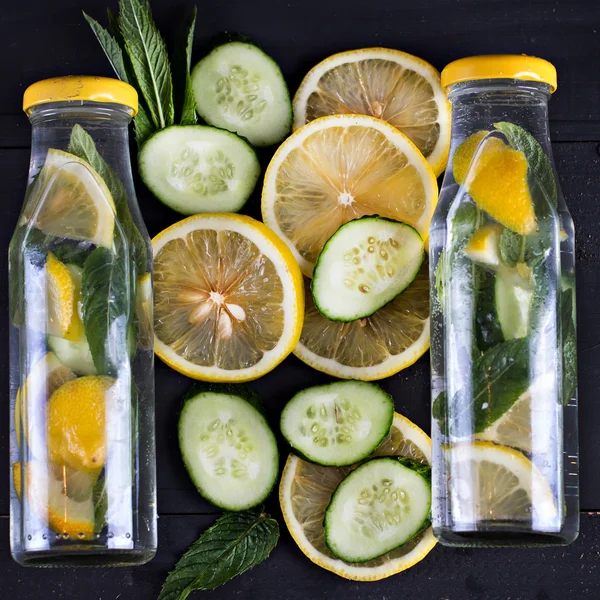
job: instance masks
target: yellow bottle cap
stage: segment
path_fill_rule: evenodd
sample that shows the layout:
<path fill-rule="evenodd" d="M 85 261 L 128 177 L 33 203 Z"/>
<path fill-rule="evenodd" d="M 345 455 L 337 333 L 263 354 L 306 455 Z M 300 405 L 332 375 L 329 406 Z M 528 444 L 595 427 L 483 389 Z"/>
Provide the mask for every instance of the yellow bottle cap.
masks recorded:
<path fill-rule="evenodd" d="M 47 103 L 73 101 L 88 101 L 123 105 L 132 109 L 134 116 L 138 110 L 138 94 L 132 86 L 122 81 L 112 78 L 89 76 L 65 76 L 39 81 L 29 86 L 24 93 L 23 102 L 23 109 L 28 115 L 32 107 Z"/>
<path fill-rule="evenodd" d="M 448 87 L 454 84 L 467 81 L 490 79 L 514 79 L 544 83 L 550 86 L 552 94 L 557 88 L 557 77 L 556 68 L 549 62 L 541 58 L 523 55 L 482 55 L 459 59 L 447 65 L 441 73 L 441 85 L 447 91 Z"/>

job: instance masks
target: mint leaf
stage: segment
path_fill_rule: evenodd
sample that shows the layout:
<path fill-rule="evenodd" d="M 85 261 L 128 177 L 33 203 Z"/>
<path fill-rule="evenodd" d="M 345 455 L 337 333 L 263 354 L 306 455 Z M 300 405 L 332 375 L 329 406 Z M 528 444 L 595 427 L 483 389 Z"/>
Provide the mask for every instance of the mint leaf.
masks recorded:
<path fill-rule="evenodd" d="M 99 374 L 117 377 L 122 365 L 129 361 L 128 350 L 129 310 L 131 303 L 128 293 L 129 283 L 126 271 L 127 257 L 112 253 L 108 248 L 99 247 L 90 254 L 83 266 L 81 293 L 82 297 L 82 318 L 86 335 L 94 363 Z"/>
<path fill-rule="evenodd" d="M 443 435 L 447 435 L 447 422 L 446 418 L 447 412 L 447 394 L 445 391 L 439 393 L 435 399 L 432 404 L 432 415 L 433 419 L 437 420 L 440 430 Z"/>
<path fill-rule="evenodd" d="M 117 41 L 104 27 L 94 19 L 82 11 L 84 17 L 93 31 L 118 78 L 130 84 L 130 80 L 126 70 L 122 50 Z"/>
<path fill-rule="evenodd" d="M 435 272 L 435 288 L 437 299 L 437 303 L 441 311 L 443 304 L 443 285 L 444 251 L 441 251 L 439 255 L 438 261 L 436 265 Z"/>
<path fill-rule="evenodd" d="M 434 402 L 432 414 L 436 418 L 443 433 L 448 433 L 453 437 L 467 437 L 483 431 L 508 411 L 529 386 L 529 346 L 531 342 L 529 338 L 521 338 L 502 342 L 487 350 L 473 363 L 472 388 L 457 392 L 452 399 L 451 410 L 447 406 L 446 393 L 439 395 Z M 447 412 L 451 418 L 445 420 Z M 447 422 L 449 431 L 445 431 Z"/>
<path fill-rule="evenodd" d="M 261 512 L 252 510 L 236 513 L 225 513 L 190 547 L 169 574 L 162 588 L 158 600 L 185 600 L 193 590 L 212 590 L 265 560 L 277 544 L 279 537 L 279 528 L 277 522 Z"/>
<path fill-rule="evenodd" d="M 512 148 L 523 152 L 527 161 L 530 174 L 534 176 L 530 178 L 530 188 L 539 186 L 551 204 L 556 207 L 558 195 L 554 174 L 551 162 L 541 146 L 535 138 L 527 131 L 521 127 L 512 123 L 506 122 L 494 123 L 495 128 L 504 134 Z"/>
<path fill-rule="evenodd" d="M 125 47 L 132 64 L 138 86 L 148 109 L 152 121 L 157 128 L 162 128 L 174 124 L 173 89 L 170 64 L 165 43 L 153 20 L 150 8 L 147 2 L 136 0 L 120 0 L 119 4 L 120 10 L 118 19 L 120 30 L 125 42 Z"/>
<path fill-rule="evenodd" d="M 136 140 L 139 149 L 156 130 L 156 129 L 149 116 L 147 111 L 142 104 L 138 104 L 138 112 L 134 119 L 134 128 Z"/>
<path fill-rule="evenodd" d="M 77 123 L 72 130 L 68 151 L 88 163 L 104 181 L 112 196 L 116 207 L 117 218 L 123 229 L 124 234 L 132 245 L 137 269 L 141 273 L 146 272 L 148 259 L 146 243 L 132 217 L 129 206 L 127 193 L 122 183 L 115 172 L 98 152 L 92 137 Z"/>
<path fill-rule="evenodd" d="M 509 267 L 515 267 L 518 262 L 522 259 L 524 237 L 507 228 L 504 228 L 500 237 L 500 254 L 502 262 Z"/>
<path fill-rule="evenodd" d="M 100 476 L 94 486 L 92 494 L 94 509 L 95 531 L 100 532 L 107 523 L 108 503 L 108 499 L 105 476 Z"/>
<path fill-rule="evenodd" d="M 74 264 L 82 268 L 93 247 L 91 244 L 83 242 L 74 245 L 70 244 L 64 244 L 54 248 L 52 251 L 57 259 L 66 264 Z"/>
<path fill-rule="evenodd" d="M 185 23 L 173 57 L 173 72 L 175 105 L 178 111 L 176 118 L 182 125 L 191 125 L 196 124 L 197 118 L 195 97 L 193 92 L 190 73 L 192 49 L 196 18 L 197 9 L 195 5 L 192 11 Z"/>
<path fill-rule="evenodd" d="M 495 290 L 496 282 L 496 276 L 480 267 L 476 267 L 480 272 L 476 278 L 475 278 L 479 285 L 477 292 L 476 301 L 475 323 L 476 325 L 476 340 L 479 350 L 484 351 L 505 340 L 500 326 L 499 317 L 496 308 Z"/>
<path fill-rule="evenodd" d="M 576 330 L 574 318 L 574 311 L 575 297 L 573 289 L 568 288 L 562 292 L 561 299 L 561 314 L 563 346 L 563 404 L 568 404 L 575 394 L 577 385 L 577 359 L 576 336 Z"/>

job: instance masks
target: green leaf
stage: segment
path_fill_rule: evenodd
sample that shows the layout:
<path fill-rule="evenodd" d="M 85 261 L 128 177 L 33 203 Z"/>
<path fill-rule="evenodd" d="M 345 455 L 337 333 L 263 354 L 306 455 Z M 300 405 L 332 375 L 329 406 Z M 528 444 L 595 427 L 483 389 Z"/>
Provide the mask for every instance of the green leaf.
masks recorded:
<path fill-rule="evenodd" d="M 528 167 L 533 177 L 530 177 L 530 187 L 539 185 L 552 205 L 556 207 L 558 195 L 554 173 L 551 162 L 541 146 L 535 138 L 527 131 L 521 127 L 512 123 L 505 122 L 494 123 L 495 128 L 504 134 L 512 148 L 523 152 L 528 163 Z"/>
<path fill-rule="evenodd" d="M 441 311 L 443 304 L 443 280 L 444 256 L 445 254 L 443 250 L 439 256 L 438 261 L 436 265 L 435 272 L 435 287 L 437 299 L 437 303 Z"/>
<path fill-rule="evenodd" d="M 447 435 L 447 422 L 446 418 L 447 414 L 447 394 L 445 391 L 439 393 L 435 399 L 432 404 L 432 416 L 438 423 L 440 430 L 443 435 Z"/>
<path fill-rule="evenodd" d="M 577 388 L 577 357 L 576 330 L 574 316 L 575 293 L 573 289 L 569 288 L 562 291 L 561 298 L 561 319 L 562 323 L 563 355 L 563 404 L 568 404 L 574 396 Z"/>
<path fill-rule="evenodd" d="M 125 43 L 126 50 L 133 66 L 137 83 L 150 114 L 152 121 L 157 128 L 162 128 L 174 124 L 173 90 L 171 72 L 166 45 L 155 24 L 148 4 L 137 0 L 120 0 L 119 24 Z"/>
<path fill-rule="evenodd" d="M 94 363 L 99 374 L 117 377 L 121 366 L 129 360 L 128 349 L 129 314 L 131 303 L 128 292 L 130 287 L 127 275 L 127 257 L 111 252 L 108 248 L 100 247 L 92 252 L 84 264 L 82 278 L 82 320 Z"/>
<path fill-rule="evenodd" d="M 500 326 L 499 317 L 496 308 L 495 291 L 496 279 L 496 275 L 491 273 L 480 267 L 475 267 L 481 271 L 479 275 L 476 279 L 479 285 L 476 297 L 476 310 L 475 317 L 477 346 L 479 350 L 484 351 L 505 340 Z"/>
<path fill-rule="evenodd" d="M 118 78 L 126 82 L 130 83 L 130 79 L 126 70 L 122 50 L 117 41 L 104 27 L 94 19 L 82 11 L 85 19 L 92 29 Z"/>
<path fill-rule="evenodd" d="M 134 128 L 136 140 L 139 150 L 142 146 L 152 134 L 156 132 L 156 129 L 144 106 L 140 103 L 138 106 L 138 112 L 134 119 Z"/>
<path fill-rule="evenodd" d="M 70 244 L 64 244 L 53 249 L 52 251 L 56 258 L 66 264 L 74 264 L 82 268 L 93 247 L 89 244 L 83 243 L 79 243 L 74 245 Z"/>
<path fill-rule="evenodd" d="M 450 435 L 454 437 L 467 437 L 483 431 L 508 411 L 529 386 L 529 338 L 521 338 L 503 342 L 485 351 L 473 364 L 472 389 L 457 392 L 452 400 L 451 415 L 447 421 Z M 437 419 L 442 432 L 446 433 L 445 416 L 449 409 L 446 405 L 446 396 L 440 394 L 435 400 L 432 415 Z"/>
<path fill-rule="evenodd" d="M 99 532 L 104 528 L 107 523 L 108 503 L 108 499 L 105 476 L 100 476 L 94 486 L 92 495 L 94 508 L 95 531 Z"/>
<path fill-rule="evenodd" d="M 179 40 L 174 53 L 172 62 L 173 68 L 174 93 L 175 105 L 177 109 L 176 120 L 183 125 L 192 125 L 197 123 L 196 103 L 190 76 L 192 50 L 197 10 L 195 5 L 193 10 L 186 20 Z"/>
<path fill-rule="evenodd" d="M 524 237 L 507 228 L 504 228 L 500 237 L 500 254 L 502 262 L 509 267 L 515 267 L 518 262 L 522 260 Z"/>
<path fill-rule="evenodd" d="M 265 560 L 277 544 L 279 537 L 279 528 L 277 522 L 261 512 L 252 510 L 238 513 L 225 513 L 189 548 L 166 579 L 158 600 L 184 600 L 193 590 L 212 590 Z"/>
<path fill-rule="evenodd" d="M 402 456 L 398 456 L 394 458 L 396 458 L 399 463 L 408 468 L 416 472 L 426 479 L 431 483 L 431 467 L 429 464 L 418 462 L 407 457 Z"/>
<path fill-rule="evenodd" d="M 121 226 L 124 234 L 132 245 L 137 269 L 139 273 L 147 272 L 147 247 L 143 237 L 132 218 L 129 206 L 127 193 L 122 183 L 115 172 L 98 152 L 92 137 L 77 123 L 73 128 L 70 139 L 68 151 L 88 163 L 101 177 L 110 191 L 116 206 L 117 219 Z"/>

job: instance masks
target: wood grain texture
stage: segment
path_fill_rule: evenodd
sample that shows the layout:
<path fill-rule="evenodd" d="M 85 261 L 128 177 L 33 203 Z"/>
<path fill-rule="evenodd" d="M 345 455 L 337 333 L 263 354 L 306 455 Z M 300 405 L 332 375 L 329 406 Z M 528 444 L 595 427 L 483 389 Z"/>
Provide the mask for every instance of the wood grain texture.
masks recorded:
<path fill-rule="evenodd" d="M 194 56 L 196 61 L 211 37 L 225 30 L 249 34 L 279 61 L 293 92 L 310 67 L 333 52 L 366 46 L 392 46 L 420 55 L 440 69 L 452 59 L 477 53 L 520 52 L 542 56 L 557 64 L 560 88 L 551 101 L 551 130 L 556 163 L 565 196 L 574 216 L 577 234 L 581 477 L 582 510 L 600 511 L 600 482 L 596 474 L 600 450 L 598 393 L 600 389 L 600 276 L 600 200 L 600 69 L 600 3 L 596 0 L 423 0 L 419 1 L 327 0 L 208 0 L 200 4 Z M 426 561 L 401 575 L 379 583 L 361 584 L 347 582 L 312 565 L 293 544 L 281 521 L 275 495 L 267 505 L 282 525 L 282 541 L 269 561 L 234 582 L 202 596 L 208 600 L 233 597 L 248 600 L 306 600 L 314 598 L 360 600 L 480 600 L 595 600 L 600 598 L 600 514 L 583 514 L 581 538 L 569 548 L 546 550 L 457 550 L 437 547 Z M 0 495 L 0 599 L 149 600 L 157 597 L 163 579 L 187 546 L 214 520 L 215 509 L 199 497 L 182 466 L 177 445 L 176 424 L 180 398 L 191 382 L 156 360 L 156 389 L 159 552 L 152 564 L 134 569 L 58 570 L 25 570 L 11 561 L 8 546 L 8 481 Z M 7 282 L 6 251 L 22 203 L 29 158 L 30 126 L 21 111 L 21 95 L 28 84 L 52 75 L 75 74 L 112 75 L 105 57 L 80 13 L 81 8 L 103 22 L 107 4 L 116 9 L 116 0 L 32 0 L 28 3 L 6 0 L 0 22 L 2 90 L 0 97 L 0 171 L 3 187 L 3 222 L 0 226 L 0 281 Z M 263 396 L 271 424 L 276 425 L 283 405 L 298 389 L 330 380 L 291 357 L 277 370 L 251 385 Z M 397 409 L 429 432 L 429 365 L 427 355 L 406 371 L 381 383 L 394 396 Z M 157 21 L 170 44 L 193 0 L 151 0 Z M 137 179 L 138 199 L 151 236 L 181 218 L 154 199 Z M 8 463 L 8 410 L 0 411 L 0 456 Z M 0 388 L 8 391 L 8 352 L 0 352 Z M 245 212 L 259 217 L 259 193 L 255 192 Z M 0 336 L 7 340 L 7 294 L 0 323 Z M 269 162 L 270 150 L 259 152 L 263 168 Z"/>

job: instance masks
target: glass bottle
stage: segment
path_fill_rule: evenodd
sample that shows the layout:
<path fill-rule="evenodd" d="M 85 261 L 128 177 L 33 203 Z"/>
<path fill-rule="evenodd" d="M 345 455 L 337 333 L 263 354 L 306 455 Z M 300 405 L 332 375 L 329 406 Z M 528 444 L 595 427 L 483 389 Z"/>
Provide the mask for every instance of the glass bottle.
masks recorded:
<path fill-rule="evenodd" d="M 24 108 L 33 127 L 30 169 L 25 201 L 9 249 L 10 287 L 10 370 L 11 548 L 14 559 L 22 565 L 133 565 L 147 562 L 156 554 L 156 513 L 151 246 L 133 189 L 127 128 L 137 109 L 137 92 L 118 80 L 94 77 L 63 77 L 35 83 L 25 91 Z"/>
<path fill-rule="evenodd" d="M 452 135 L 449 161 L 430 231 L 430 270 L 432 317 L 431 350 L 432 390 L 433 482 L 432 520 L 435 535 L 443 544 L 455 546 L 523 546 L 568 544 L 577 538 L 579 524 L 574 244 L 573 222 L 563 198 L 554 166 L 548 126 L 548 101 L 556 86 L 556 70 L 545 60 L 524 56 L 485 56 L 462 59 L 447 66 L 441 78 L 452 105 Z"/>

